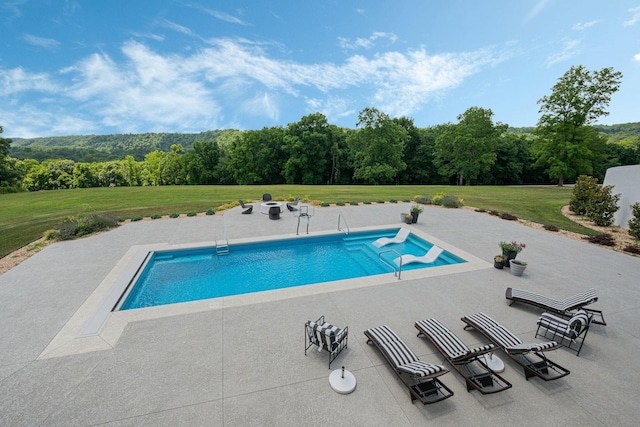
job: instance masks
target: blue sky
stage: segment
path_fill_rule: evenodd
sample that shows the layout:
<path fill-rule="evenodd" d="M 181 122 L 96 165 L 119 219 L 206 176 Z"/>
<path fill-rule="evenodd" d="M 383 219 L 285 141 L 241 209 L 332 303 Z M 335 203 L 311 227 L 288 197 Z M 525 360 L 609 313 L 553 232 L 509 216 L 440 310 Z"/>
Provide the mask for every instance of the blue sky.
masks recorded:
<path fill-rule="evenodd" d="M 593 70 L 610 67 L 624 74 L 620 91 L 613 96 L 608 116 L 599 120 L 602 125 L 640 121 L 640 0 L 489 0 L 482 2 L 467 0 L 314 0 L 229 1 L 129 0 L 90 1 L 0 0 L 0 122 L 7 137 L 156 132 L 193 132 L 232 128 L 244 130 L 289 124 L 313 112 L 322 112 L 332 124 L 355 129 L 359 110 L 373 106 L 393 117 L 408 116 L 420 127 L 457 121 L 457 116 L 473 106 L 493 109 L 494 121 L 516 126 L 535 126 L 539 117 L 537 102 L 573 64 Z"/>

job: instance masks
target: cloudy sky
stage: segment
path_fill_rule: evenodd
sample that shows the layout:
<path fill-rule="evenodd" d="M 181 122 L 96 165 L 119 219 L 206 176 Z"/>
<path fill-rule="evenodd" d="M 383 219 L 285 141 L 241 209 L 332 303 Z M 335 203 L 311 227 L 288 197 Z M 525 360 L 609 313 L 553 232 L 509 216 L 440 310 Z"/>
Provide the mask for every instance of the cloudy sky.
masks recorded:
<path fill-rule="evenodd" d="M 623 73 L 621 90 L 613 96 L 609 116 L 599 120 L 602 125 L 640 121 L 640 0 L 484 0 L 392 0 L 233 0 L 111 0 L 107 1 L 41 0 L 0 0 L 0 121 L 6 137 L 155 132 L 193 132 L 232 128 L 246 130 L 288 124 L 316 111 L 326 115 L 330 123 L 354 129 L 360 109 L 373 106 L 392 116 L 408 116 L 420 127 L 457 121 L 456 117 L 472 106 L 493 109 L 494 120 L 514 126 L 535 126 L 539 117 L 537 100 L 550 93 L 551 87 L 572 65 L 583 65 L 591 70 L 611 67 Z"/>

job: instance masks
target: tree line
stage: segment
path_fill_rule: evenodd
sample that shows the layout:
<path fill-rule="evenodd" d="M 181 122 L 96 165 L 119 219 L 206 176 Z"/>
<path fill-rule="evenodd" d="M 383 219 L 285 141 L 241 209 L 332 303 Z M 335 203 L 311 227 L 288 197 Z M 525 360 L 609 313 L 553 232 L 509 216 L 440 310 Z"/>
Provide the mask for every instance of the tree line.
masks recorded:
<path fill-rule="evenodd" d="M 267 127 L 260 130 L 226 131 L 204 134 L 187 149 L 181 144 L 172 143 L 167 150 L 159 148 L 145 154 L 141 160 L 130 152 L 120 159 L 91 162 L 60 160 L 15 159 L 8 155 L 10 140 L 0 138 L 0 188 L 26 189 L 30 191 L 71 188 L 154 185 L 277 184 L 329 185 L 334 184 L 405 184 L 422 185 L 443 184 L 476 185 L 532 184 L 573 182 L 580 175 L 590 175 L 602 180 L 608 167 L 640 163 L 640 142 L 637 135 L 624 138 L 624 143 L 608 144 L 606 138 L 592 125 L 596 119 L 605 115 L 612 94 L 618 90 L 622 75 L 609 67 L 592 72 L 579 65 L 568 70 L 553 88 L 551 95 L 539 99 L 541 118 L 531 134 L 519 134 L 508 131 L 508 125 L 494 122 L 492 110 L 480 107 L 471 107 L 457 117 L 458 122 L 418 129 L 409 117 L 392 118 L 377 108 L 364 108 L 359 114 L 355 130 L 331 125 L 322 113 L 310 114 L 287 126 Z"/>

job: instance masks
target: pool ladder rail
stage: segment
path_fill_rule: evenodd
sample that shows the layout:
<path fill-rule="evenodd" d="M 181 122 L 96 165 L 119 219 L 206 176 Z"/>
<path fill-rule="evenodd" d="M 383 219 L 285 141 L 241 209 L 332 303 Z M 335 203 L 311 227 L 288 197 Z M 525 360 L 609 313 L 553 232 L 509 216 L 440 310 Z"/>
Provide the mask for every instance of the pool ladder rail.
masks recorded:
<path fill-rule="evenodd" d="M 217 238 L 215 240 L 215 247 L 216 255 L 228 255 L 230 251 L 230 248 L 226 234 L 226 230 L 225 228 L 224 237 L 224 242 L 223 242 L 219 244 Z"/>
<path fill-rule="evenodd" d="M 341 231 L 347 235 L 349 234 L 350 230 L 347 222 L 345 217 L 343 217 L 340 213 L 338 216 L 338 231 Z M 341 226 L 341 222 L 344 222 L 344 227 L 346 227 L 347 228 L 342 228 Z"/>
<path fill-rule="evenodd" d="M 400 253 L 393 249 L 387 249 L 389 250 L 385 250 L 378 253 L 378 257 L 381 262 L 386 265 L 390 267 L 394 272 L 394 276 L 398 276 L 397 277 L 399 281 L 401 279 L 402 265 L 402 257 Z M 395 263 L 389 262 L 383 258 L 382 259 L 382 255 L 390 252 L 394 253 L 400 258 L 399 265 L 397 266 L 393 264 Z"/>

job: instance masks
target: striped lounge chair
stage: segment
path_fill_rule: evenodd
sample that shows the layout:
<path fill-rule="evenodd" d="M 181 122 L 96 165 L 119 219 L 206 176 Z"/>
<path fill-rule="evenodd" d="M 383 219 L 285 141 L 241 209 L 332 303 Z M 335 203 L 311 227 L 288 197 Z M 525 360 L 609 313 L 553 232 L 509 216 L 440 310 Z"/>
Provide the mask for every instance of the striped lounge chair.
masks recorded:
<path fill-rule="evenodd" d="M 453 396 L 453 392 L 437 378 L 449 372 L 444 366 L 431 364 L 420 360 L 417 356 L 387 325 L 373 328 L 364 331 L 364 335 L 368 338 L 367 343 L 371 343 L 376 346 L 401 380 L 409 389 L 411 402 L 418 400 L 425 404 L 435 403 Z"/>
<path fill-rule="evenodd" d="M 348 327 L 339 328 L 324 321 L 324 315 L 315 321 L 307 321 L 305 324 L 305 357 L 309 348 L 313 345 L 317 346 L 319 351 L 327 351 L 329 354 L 329 370 L 332 361 L 335 360 L 342 350 L 347 347 L 348 341 Z"/>
<path fill-rule="evenodd" d="M 555 380 L 568 375 L 570 371 L 553 362 L 546 357 L 545 352 L 557 349 L 561 346 L 555 341 L 543 343 L 524 343 L 516 336 L 504 327 L 484 313 L 479 312 L 471 315 L 465 316 L 461 319 L 466 325 L 465 329 L 470 328 L 474 328 L 502 350 L 508 356 L 523 367 L 526 379 L 536 376 L 546 381 Z"/>
<path fill-rule="evenodd" d="M 415 322 L 415 326 L 418 331 L 418 336 L 424 335 L 442 355 L 453 368 L 465 379 L 468 391 L 477 390 L 483 394 L 491 394 L 506 390 L 512 387 L 510 383 L 489 368 L 481 356 L 493 351 L 495 345 L 491 344 L 470 349 L 451 331 L 436 319 L 427 319 Z"/>
<path fill-rule="evenodd" d="M 561 318 L 549 313 L 543 313 L 537 321 L 538 328 L 536 332 L 536 337 L 539 336 L 555 341 L 571 350 L 575 351 L 577 356 L 579 356 L 591 322 L 591 316 L 583 309 L 577 311 L 575 315 L 568 319 Z"/>
<path fill-rule="evenodd" d="M 585 310 L 592 318 L 591 322 L 595 324 L 606 325 L 602 311 L 593 309 L 589 309 L 585 307 L 597 301 L 598 299 L 595 289 L 588 289 L 587 291 L 573 295 L 564 299 L 558 300 L 524 290 L 516 289 L 510 287 L 506 289 L 505 296 L 510 302 L 512 306 L 515 302 L 532 305 L 565 318 L 569 318 L 576 314 L 572 311 L 580 309 Z"/>

